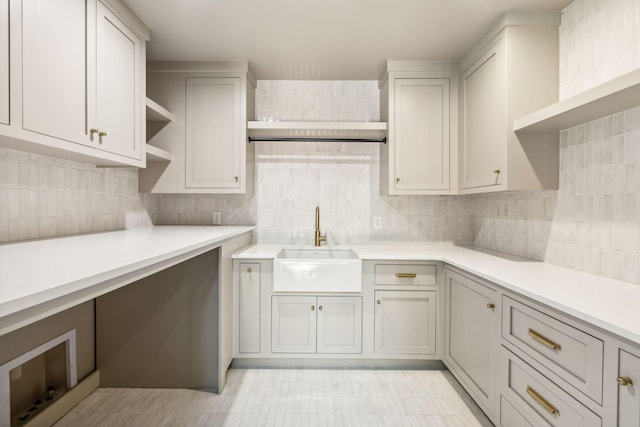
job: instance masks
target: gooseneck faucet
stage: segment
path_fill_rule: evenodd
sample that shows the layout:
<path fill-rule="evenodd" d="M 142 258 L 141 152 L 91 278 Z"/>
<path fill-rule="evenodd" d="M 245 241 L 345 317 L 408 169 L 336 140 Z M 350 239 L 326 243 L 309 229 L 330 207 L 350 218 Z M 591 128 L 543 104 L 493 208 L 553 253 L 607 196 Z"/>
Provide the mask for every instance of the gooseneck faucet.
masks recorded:
<path fill-rule="evenodd" d="M 315 207 L 315 242 L 314 244 L 316 247 L 321 246 L 321 242 L 326 242 L 326 235 L 321 235 L 320 226 L 320 216 L 319 207 Z"/>

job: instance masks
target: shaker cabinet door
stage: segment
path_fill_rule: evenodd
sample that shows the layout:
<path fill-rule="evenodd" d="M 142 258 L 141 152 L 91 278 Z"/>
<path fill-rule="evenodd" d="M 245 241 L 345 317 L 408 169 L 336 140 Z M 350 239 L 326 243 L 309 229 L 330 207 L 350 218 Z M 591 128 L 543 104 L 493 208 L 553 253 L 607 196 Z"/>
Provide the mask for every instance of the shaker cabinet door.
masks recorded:
<path fill-rule="evenodd" d="M 240 154 L 245 142 L 240 140 L 240 131 L 241 127 L 240 78 L 186 78 L 186 188 L 240 189 Z"/>
<path fill-rule="evenodd" d="M 9 96 L 9 10 L 9 0 L 0 0 L 0 123 L 8 125 L 10 123 L 9 108 L 10 97 Z"/>
<path fill-rule="evenodd" d="M 618 427 L 636 427 L 640 425 L 640 357 L 627 352 L 623 350 L 619 350 L 618 385 Z"/>
<path fill-rule="evenodd" d="M 95 128 L 105 135 L 99 136 L 99 149 L 140 160 L 142 153 L 141 147 L 142 101 L 140 82 L 141 58 L 141 41 L 130 29 L 102 4 L 98 1 L 97 16 L 97 28 L 96 109 Z"/>
<path fill-rule="evenodd" d="M 506 91 L 504 69 L 504 49 L 499 48 L 500 44 L 488 52 L 475 63 L 462 77 L 463 104 L 462 149 L 462 188 L 470 188 L 495 185 L 502 183 L 499 170 L 505 168 L 506 154 Z"/>
<path fill-rule="evenodd" d="M 88 103 L 87 90 L 91 82 L 88 78 L 92 63 L 87 56 L 94 50 L 89 48 L 93 36 L 90 31 L 92 27 L 87 25 L 87 16 L 91 15 L 92 2 L 85 0 L 23 0 L 22 5 L 22 121 L 23 129 L 69 141 L 89 145 L 88 130 Z"/>
<path fill-rule="evenodd" d="M 395 110 L 393 116 L 395 122 L 394 131 L 394 189 L 398 191 L 407 190 L 442 190 L 449 189 L 450 140 L 449 135 L 449 79 L 403 79 L 395 79 Z"/>

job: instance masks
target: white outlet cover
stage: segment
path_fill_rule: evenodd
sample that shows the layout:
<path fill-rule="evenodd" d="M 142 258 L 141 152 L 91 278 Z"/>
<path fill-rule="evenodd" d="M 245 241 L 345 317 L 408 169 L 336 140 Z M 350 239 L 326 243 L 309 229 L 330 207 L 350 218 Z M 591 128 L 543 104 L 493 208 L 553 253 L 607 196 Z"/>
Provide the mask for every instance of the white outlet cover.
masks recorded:
<path fill-rule="evenodd" d="M 374 216 L 373 219 L 373 229 L 376 230 L 381 230 L 382 228 L 382 220 L 381 216 Z"/>
<path fill-rule="evenodd" d="M 215 225 L 221 225 L 221 212 L 217 211 L 216 211 L 212 213 L 212 224 Z"/>

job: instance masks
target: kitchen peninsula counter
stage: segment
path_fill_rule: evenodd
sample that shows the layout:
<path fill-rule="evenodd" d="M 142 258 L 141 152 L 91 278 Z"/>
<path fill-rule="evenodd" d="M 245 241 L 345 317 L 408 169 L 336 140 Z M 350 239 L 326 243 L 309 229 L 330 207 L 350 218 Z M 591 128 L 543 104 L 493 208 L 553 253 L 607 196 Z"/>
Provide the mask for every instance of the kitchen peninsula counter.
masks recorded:
<path fill-rule="evenodd" d="M 6 244 L 0 246 L 0 336 L 84 302 L 93 299 L 157 272 L 221 246 L 224 242 L 254 230 L 254 226 L 155 226 L 151 227 Z"/>

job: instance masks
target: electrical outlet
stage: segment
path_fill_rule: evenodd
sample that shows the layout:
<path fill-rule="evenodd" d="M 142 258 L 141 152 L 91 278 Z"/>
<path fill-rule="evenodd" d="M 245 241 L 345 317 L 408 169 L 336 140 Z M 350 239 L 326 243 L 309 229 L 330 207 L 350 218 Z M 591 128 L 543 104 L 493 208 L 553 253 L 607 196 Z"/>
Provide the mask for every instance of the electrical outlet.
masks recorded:
<path fill-rule="evenodd" d="M 373 219 L 373 229 L 376 230 L 381 230 L 382 228 L 382 220 L 381 216 L 374 216 Z"/>
<path fill-rule="evenodd" d="M 215 225 L 221 225 L 221 219 L 222 221 L 221 212 L 217 211 L 214 211 L 212 215 L 212 224 Z"/>

